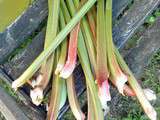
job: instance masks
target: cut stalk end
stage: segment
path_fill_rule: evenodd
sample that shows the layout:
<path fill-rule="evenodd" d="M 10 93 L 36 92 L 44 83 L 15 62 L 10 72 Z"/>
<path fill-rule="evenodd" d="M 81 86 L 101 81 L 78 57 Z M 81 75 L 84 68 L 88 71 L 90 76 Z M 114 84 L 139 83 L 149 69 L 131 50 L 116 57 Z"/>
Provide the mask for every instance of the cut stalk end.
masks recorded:
<path fill-rule="evenodd" d="M 157 113 L 152 106 L 148 108 L 145 110 L 145 111 L 148 116 L 151 120 L 157 120 Z"/>
<path fill-rule="evenodd" d="M 43 99 L 43 90 L 41 88 L 37 87 L 38 88 L 34 88 L 34 89 L 30 91 L 30 96 L 32 100 L 33 104 L 37 105 L 36 106 L 40 105 Z"/>
<path fill-rule="evenodd" d="M 132 90 L 134 89 L 132 89 L 127 85 L 125 83 L 124 88 L 124 90 L 123 91 L 125 95 L 130 96 L 136 96 L 135 92 Z"/>
<path fill-rule="evenodd" d="M 123 90 L 124 92 L 124 86 L 127 81 L 128 78 L 127 77 L 125 74 L 121 73 L 118 77 L 117 75 L 116 81 L 116 85 L 118 89 L 119 92 L 123 95 L 124 95 Z"/>
<path fill-rule="evenodd" d="M 155 92 L 150 89 L 148 87 L 147 89 L 143 89 L 143 91 L 146 97 L 149 101 L 156 100 L 156 94 L 154 93 Z"/>
<path fill-rule="evenodd" d="M 31 82 L 31 86 L 34 88 L 40 84 L 43 79 L 43 76 L 40 74 L 39 74 L 36 79 L 32 79 Z"/>
<path fill-rule="evenodd" d="M 35 79 L 34 79 L 30 81 L 30 85 L 34 88 L 35 87 L 37 83 Z"/>
<path fill-rule="evenodd" d="M 18 79 L 16 79 L 16 80 L 12 82 L 12 87 L 16 92 L 18 88 L 24 84 Z"/>
<path fill-rule="evenodd" d="M 76 65 L 76 63 L 74 63 L 72 64 L 67 61 L 64 67 L 60 73 L 60 77 L 65 78 L 63 79 L 67 79 L 73 72 Z"/>
<path fill-rule="evenodd" d="M 57 64 L 57 69 L 56 67 L 55 74 L 57 75 L 61 72 L 64 66 L 65 65 L 59 64 Z"/>
<path fill-rule="evenodd" d="M 111 95 L 110 94 L 108 80 L 106 80 L 101 84 L 102 85 L 98 87 L 98 90 L 99 98 L 101 102 L 102 107 L 103 109 L 107 109 L 108 108 L 107 103 L 107 102 L 111 100 Z"/>

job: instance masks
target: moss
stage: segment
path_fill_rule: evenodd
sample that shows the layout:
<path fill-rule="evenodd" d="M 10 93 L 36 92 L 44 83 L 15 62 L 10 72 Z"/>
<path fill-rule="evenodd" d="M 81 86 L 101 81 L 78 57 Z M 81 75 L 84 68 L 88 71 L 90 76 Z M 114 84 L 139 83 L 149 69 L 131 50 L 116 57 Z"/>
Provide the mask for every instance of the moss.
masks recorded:
<path fill-rule="evenodd" d="M 144 25 L 145 26 L 147 27 L 151 25 L 155 22 L 158 17 L 160 17 L 160 7 L 156 9 L 151 15 L 146 18 Z"/>
<path fill-rule="evenodd" d="M 20 99 L 14 90 L 6 83 L 2 80 L 0 78 L 0 86 L 4 88 L 9 95 L 13 97 L 18 101 L 20 101 Z"/>

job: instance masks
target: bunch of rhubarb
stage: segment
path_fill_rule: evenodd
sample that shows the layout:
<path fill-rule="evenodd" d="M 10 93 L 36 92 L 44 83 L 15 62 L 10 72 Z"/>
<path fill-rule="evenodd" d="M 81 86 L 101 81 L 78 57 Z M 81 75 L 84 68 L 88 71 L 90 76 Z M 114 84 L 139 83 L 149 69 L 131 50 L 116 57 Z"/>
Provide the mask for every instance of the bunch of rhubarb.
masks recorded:
<path fill-rule="evenodd" d="M 150 100 L 156 99 L 154 92 L 149 89 L 142 89 L 122 57 L 114 44 L 112 37 L 112 0 L 48 0 L 48 6 L 49 10 L 48 17 L 44 47 L 43 51 L 20 77 L 12 83 L 12 87 L 16 90 L 25 84 L 29 84 L 32 88 L 30 94 L 33 104 L 37 105 L 43 104 L 44 94 L 45 89 L 49 86 L 48 83 L 51 83 L 52 87 L 48 99 L 48 107 L 47 120 L 56 120 L 58 116 L 60 110 L 65 103 L 68 97 L 69 104 L 72 111 L 74 115 L 77 120 L 82 120 L 86 119 L 91 120 L 104 120 L 105 113 L 110 109 L 107 105 L 107 102 L 112 100 L 110 92 L 110 84 L 113 84 L 123 96 L 128 95 L 128 96 L 137 97 L 144 111 L 151 120 L 156 120 L 157 118 L 156 112 L 151 105 L 149 101 Z M 79 104 L 75 89 L 75 84 L 73 72 L 79 62 L 82 67 L 86 82 L 86 86 L 88 106 L 88 115 L 84 114 Z"/>

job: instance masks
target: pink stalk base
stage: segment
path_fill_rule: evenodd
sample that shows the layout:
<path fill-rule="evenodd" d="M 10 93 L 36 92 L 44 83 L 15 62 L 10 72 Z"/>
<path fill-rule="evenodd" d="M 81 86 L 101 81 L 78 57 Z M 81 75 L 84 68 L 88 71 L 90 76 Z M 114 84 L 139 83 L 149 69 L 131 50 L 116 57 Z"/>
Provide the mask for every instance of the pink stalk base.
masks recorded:
<path fill-rule="evenodd" d="M 150 89 L 148 87 L 147 89 L 143 89 L 143 91 L 146 97 L 149 101 L 156 100 L 156 94 L 154 93 L 155 92 Z"/>
<path fill-rule="evenodd" d="M 109 85 L 108 80 L 105 80 L 104 83 L 103 81 L 101 85 L 98 85 L 98 92 L 99 98 L 101 102 L 103 109 L 107 109 L 107 101 L 110 101 L 111 99 L 111 97 L 109 89 Z"/>
<path fill-rule="evenodd" d="M 112 59 L 112 64 L 115 70 L 114 69 L 115 73 L 112 74 L 114 74 L 113 79 L 115 79 L 115 84 L 119 92 L 123 95 L 125 94 L 123 92 L 125 83 L 128 81 L 128 77 L 123 73 L 118 63 L 117 64 L 117 60 L 114 53 Z"/>
<path fill-rule="evenodd" d="M 123 91 L 125 95 L 130 96 L 136 96 L 135 92 L 127 85 L 125 84 L 123 88 Z"/>
<path fill-rule="evenodd" d="M 120 75 L 115 76 L 117 77 L 115 81 L 116 81 L 116 85 L 119 92 L 123 95 L 124 95 L 123 90 L 124 90 L 124 86 L 127 81 L 127 79 L 128 79 L 126 75 L 124 75 L 121 71 Z"/>
<path fill-rule="evenodd" d="M 41 88 L 37 87 L 38 88 L 34 88 L 34 89 L 30 91 L 30 96 L 32 100 L 33 104 L 37 105 L 36 106 L 40 105 L 43 99 L 43 90 Z"/>
<path fill-rule="evenodd" d="M 65 65 L 64 66 L 64 67 L 60 73 L 60 77 L 67 79 L 72 73 L 74 69 L 76 64 L 77 54 L 77 48 L 78 36 L 80 25 L 80 23 L 78 23 L 74 29 L 72 31 L 70 35 L 69 46 L 67 61 Z"/>
<path fill-rule="evenodd" d="M 64 67 L 60 73 L 60 77 L 65 78 L 63 79 L 67 79 L 72 73 L 73 72 L 76 65 L 76 60 L 72 61 L 68 60 L 67 61 Z"/>

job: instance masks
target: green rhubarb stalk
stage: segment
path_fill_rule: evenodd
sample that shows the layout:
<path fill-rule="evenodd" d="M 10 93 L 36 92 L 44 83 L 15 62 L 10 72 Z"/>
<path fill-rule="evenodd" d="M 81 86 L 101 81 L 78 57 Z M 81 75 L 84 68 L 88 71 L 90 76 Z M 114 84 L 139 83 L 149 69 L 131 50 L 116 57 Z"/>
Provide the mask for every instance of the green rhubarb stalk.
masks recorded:
<path fill-rule="evenodd" d="M 115 52 L 118 62 L 125 73 L 127 73 L 128 77 L 128 81 L 130 85 L 134 91 L 141 105 L 148 117 L 152 120 L 156 120 L 157 118 L 157 114 L 153 107 L 152 106 L 147 99 L 141 87 L 137 81 L 133 74 L 130 70 L 129 68 L 122 57 L 117 49 L 115 47 Z"/>
<path fill-rule="evenodd" d="M 114 51 L 114 45 L 112 37 L 112 0 L 107 0 L 106 3 L 106 10 L 105 8 L 106 14 L 106 31 L 107 47 L 107 56 L 108 62 L 110 73 L 110 77 L 111 79 L 109 80 L 113 81 L 121 94 L 123 94 L 123 92 L 124 86 L 127 81 L 127 77 L 122 71 L 120 68 L 120 67 L 115 56 Z"/>
<path fill-rule="evenodd" d="M 90 31 L 89 25 L 85 17 L 82 19 L 82 32 L 85 38 L 86 48 L 87 46 L 87 52 L 88 50 L 90 60 L 93 67 L 94 68 L 96 68 L 96 51 L 95 47 L 93 43 L 94 42 L 94 38 Z"/>
<path fill-rule="evenodd" d="M 40 70 L 40 74 L 37 76 L 37 80 L 36 78 L 37 83 L 36 87 L 32 90 L 31 89 L 30 95 L 32 100 L 34 104 L 39 105 L 43 99 L 43 91 L 47 86 L 49 81 L 52 74 L 53 63 L 54 57 L 54 52 L 53 54 L 49 56 L 49 58 L 45 61 L 43 63 Z M 47 27 L 46 32 L 46 34 L 44 48 L 45 49 L 47 48 L 56 36 L 57 32 L 58 25 L 59 9 L 59 2 L 60 4 L 59 0 L 48 0 L 49 11 Z M 39 80 L 40 76 L 43 79 Z"/>
<path fill-rule="evenodd" d="M 57 120 L 59 110 L 61 106 L 60 107 L 61 103 L 61 99 L 63 98 L 62 96 L 62 92 L 64 85 L 64 80 L 57 75 L 53 77 L 52 86 L 51 95 L 50 102 L 47 115 L 47 120 Z M 57 49 L 56 52 L 56 58 L 54 63 L 54 67 L 55 67 L 58 61 L 59 57 L 59 49 Z"/>
<path fill-rule="evenodd" d="M 77 120 L 84 120 L 85 119 L 85 115 L 84 114 L 81 110 L 80 105 L 79 105 L 75 89 L 74 79 L 72 74 L 67 80 L 67 91 L 69 94 L 68 93 L 68 98 L 70 106 L 71 109 L 74 115 Z"/>
<path fill-rule="evenodd" d="M 54 81 L 53 79 L 52 88 L 53 86 L 52 90 L 51 95 L 52 93 L 50 103 L 48 110 L 47 116 L 47 120 L 57 120 L 59 109 L 61 106 L 60 102 L 62 97 L 60 93 L 61 93 L 61 90 L 63 86 L 62 82 L 65 81 L 61 78 L 58 78 L 60 77 L 56 75 Z"/>
<path fill-rule="evenodd" d="M 89 59 L 87 54 L 87 50 L 86 50 L 84 41 L 81 41 L 82 40 L 81 37 L 82 38 L 84 37 L 80 35 L 79 38 L 80 36 L 80 41 L 82 42 L 79 42 L 78 47 L 78 53 L 79 59 L 83 69 L 85 75 L 86 81 L 90 91 L 90 95 L 93 102 L 93 111 L 95 111 L 91 114 L 94 114 L 95 120 L 104 120 L 104 118 L 101 104 L 99 100 L 97 89 L 96 85 L 95 84 L 93 75 L 91 69 Z"/>
<path fill-rule="evenodd" d="M 93 43 L 95 48 L 96 46 L 96 31 L 95 33 L 96 25 L 96 9 L 94 5 L 90 10 L 91 11 L 88 11 L 87 15 L 87 19 L 89 24 L 91 33 L 93 36 Z M 84 4 L 87 0 L 82 0 Z M 75 2 L 75 4 L 76 4 L 76 3 Z"/>
<path fill-rule="evenodd" d="M 60 86 L 61 84 L 61 87 L 59 93 L 61 95 L 60 99 L 59 108 L 59 112 L 60 110 L 64 105 L 66 102 L 67 98 L 67 94 L 66 81 L 64 79 L 60 78 L 59 78 L 61 82 Z M 60 48 L 58 46 L 58 49 L 60 53 L 58 54 L 60 54 L 58 59 L 57 57 L 57 62 L 56 62 L 54 66 L 56 67 L 57 64 L 56 63 L 59 63 L 61 58 L 63 54 L 64 53 L 60 52 Z M 58 68 L 53 68 L 55 70 Z M 61 49 L 62 51 L 62 48 Z M 53 88 L 54 88 L 54 87 L 53 86 Z"/>
<path fill-rule="evenodd" d="M 62 85 L 61 90 L 61 96 L 60 101 L 59 110 L 59 112 L 61 108 L 65 105 L 67 98 L 67 92 L 66 81 L 65 80 L 61 78 L 62 80 L 61 81 Z"/>
<path fill-rule="evenodd" d="M 91 94 L 89 89 L 87 85 L 86 88 L 87 86 L 87 96 L 88 106 L 88 110 L 87 114 L 88 112 L 87 116 L 87 120 L 95 120 L 95 117 L 93 113 L 94 113 L 93 102 L 92 97 L 91 99 Z"/>
<path fill-rule="evenodd" d="M 61 32 L 57 35 L 52 43 L 41 53 L 27 69 L 21 76 L 12 83 L 12 88 L 16 89 L 15 90 L 19 87 L 26 83 L 40 67 L 45 60 L 51 55 L 60 44 L 65 38 L 74 27 L 87 12 L 94 4 L 97 1 L 95 0 L 88 0 L 79 11 L 71 20 Z"/>
<path fill-rule="evenodd" d="M 49 12 L 47 25 L 46 34 L 44 48 L 45 49 L 52 43 L 55 38 L 57 34 L 58 26 L 59 11 L 60 1 L 58 0 L 48 0 Z M 41 86 L 44 86 L 44 90 L 46 86 L 47 86 L 48 82 L 45 84 L 44 84 L 45 82 L 43 81 L 49 81 L 52 74 L 53 62 L 54 57 L 54 53 L 50 55 L 48 59 L 43 63 L 45 64 L 42 64 L 41 71 L 40 69 L 42 75 L 44 76 L 42 82 Z"/>
<path fill-rule="evenodd" d="M 90 10 L 87 14 L 88 21 L 90 28 L 91 32 L 93 35 L 93 41 L 95 47 L 96 45 L 96 35 L 95 28 L 96 30 L 96 25 L 92 11 Z"/>
<path fill-rule="evenodd" d="M 103 120 L 104 118 L 102 109 L 101 105 L 99 101 L 97 89 L 95 84 L 93 75 L 92 73 L 90 64 L 87 51 L 86 48 L 83 36 L 81 30 L 80 30 L 78 38 L 79 39 L 78 42 L 78 56 L 84 72 L 87 84 L 90 90 L 91 96 L 92 102 L 93 100 L 93 111 L 95 112 L 91 113 L 95 115 L 95 120 Z M 67 20 L 65 21 L 69 22 L 70 20 L 69 12 L 68 11 L 66 6 L 65 8 L 65 4 L 64 0 L 61 0 L 61 5 L 63 9 L 62 9 L 65 16 L 68 16 L 64 18 Z"/>
<path fill-rule="evenodd" d="M 123 90 L 125 94 L 129 96 L 135 96 L 135 94 L 134 91 L 129 86 L 125 84 L 124 86 L 124 90 Z M 89 24 L 92 25 L 96 23 L 95 17 L 96 15 L 94 15 L 95 14 L 95 7 L 93 6 L 93 8 L 87 14 L 89 16 L 90 14 L 92 15 L 91 18 L 90 18 L 91 20 L 89 20 Z M 96 31 L 96 27 L 92 27 L 92 29 L 90 29 L 92 33 L 92 34 L 95 34 L 95 31 Z M 111 82 L 116 86 L 116 82 L 114 81 L 113 80 Z M 94 14 L 91 14 L 93 12 Z M 93 25 L 96 26 L 96 25 Z M 91 11 L 93 11 L 91 12 Z M 95 38 L 95 39 L 97 39 Z M 89 13 L 90 13 L 90 14 Z M 89 15 L 88 14 L 89 14 Z M 90 22 L 91 21 L 91 22 Z"/>
<path fill-rule="evenodd" d="M 105 3 L 104 5 L 104 0 L 98 0 L 97 7 L 97 39 L 96 43 L 97 47 L 97 61 L 96 78 L 98 86 L 99 96 L 99 97 L 101 101 L 101 103 L 104 109 L 107 109 L 107 101 L 110 101 L 111 99 L 111 98 L 109 90 L 108 76 L 109 77 L 107 62 L 107 49 L 105 35 L 106 34 L 105 31 L 105 14 L 104 9 Z"/>
<path fill-rule="evenodd" d="M 90 32 L 90 27 L 88 22 L 85 16 L 84 18 L 83 16 L 82 21 L 82 31 L 84 37 L 85 37 L 84 41 L 85 39 L 86 46 L 89 53 L 90 53 L 89 56 L 91 63 L 93 66 L 93 68 L 97 68 L 96 67 L 96 51 L 94 43 L 94 37 L 91 31 Z M 74 1 L 74 6 L 78 9 L 80 8 L 77 6 L 82 6 L 82 4 L 83 4 L 87 1 L 83 0 L 82 0 L 80 4 L 79 1 L 80 0 L 74 0 L 73 3 Z M 94 69 L 93 70 L 93 72 L 95 72 Z"/>
<path fill-rule="evenodd" d="M 68 43 L 67 45 L 68 42 L 66 38 L 65 39 L 62 43 L 61 46 L 61 52 L 59 60 L 57 64 L 57 66 L 55 72 L 56 75 L 60 73 L 63 68 L 64 67 L 67 55 L 67 49 Z M 62 11 L 60 9 L 60 28 L 63 29 L 64 28 L 66 24 L 65 23 L 65 19 L 64 19 Z"/>

